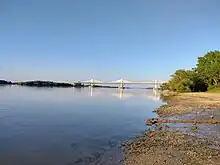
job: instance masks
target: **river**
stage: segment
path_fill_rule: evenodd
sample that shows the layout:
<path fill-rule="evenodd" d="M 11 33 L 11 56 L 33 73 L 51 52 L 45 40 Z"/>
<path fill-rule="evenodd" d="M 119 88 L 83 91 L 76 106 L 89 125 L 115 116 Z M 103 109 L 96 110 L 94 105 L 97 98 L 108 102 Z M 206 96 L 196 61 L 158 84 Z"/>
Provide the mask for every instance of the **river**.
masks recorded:
<path fill-rule="evenodd" d="M 85 88 L 41 88 L 10 86 L 0 86 L 0 164 L 5 165 L 78 165 L 99 164 L 120 164 L 119 160 L 123 158 L 120 150 L 117 146 L 122 142 L 126 140 L 132 139 L 143 132 L 146 128 L 145 123 L 146 118 L 153 117 L 156 115 L 151 112 L 162 104 L 157 93 L 151 90 L 141 89 L 129 89 L 121 90 L 117 89 Z"/>

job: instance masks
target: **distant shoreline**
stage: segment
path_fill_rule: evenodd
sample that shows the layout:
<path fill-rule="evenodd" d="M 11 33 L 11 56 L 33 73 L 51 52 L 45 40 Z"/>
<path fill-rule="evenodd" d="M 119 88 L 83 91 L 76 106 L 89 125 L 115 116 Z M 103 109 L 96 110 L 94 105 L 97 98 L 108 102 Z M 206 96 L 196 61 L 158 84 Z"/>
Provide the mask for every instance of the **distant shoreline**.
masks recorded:
<path fill-rule="evenodd" d="M 86 85 L 80 82 L 74 83 L 75 84 L 67 83 L 63 83 L 51 81 L 43 81 L 37 80 L 31 81 L 19 82 L 15 82 L 3 80 L 0 80 L 0 85 L 17 85 L 21 86 L 38 87 L 55 87 L 68 88 L 72 87 L 77 88 L 81 88 L 88 87 L 91 85 Z M 93 88 L 118 88 L 117 86 L 113 86 L 97 85 L 93 85 Z M 153 89 L 152 87 L 144 88 L 137 88 L 127 87 L 122 88 L 125 89 Z"/>
<path fill-rule="evenodd" d="M 39 80 L 34 81 L 18 82 L 13 82 L 4 80 L 0 80 L 0 85 L 16 85 L 23 86 L 38 87 L 84 87 L 84 84 L 78 83 L 73 84 L 67 83 L 62 83 L 50 81 L 37 81 Z"/>

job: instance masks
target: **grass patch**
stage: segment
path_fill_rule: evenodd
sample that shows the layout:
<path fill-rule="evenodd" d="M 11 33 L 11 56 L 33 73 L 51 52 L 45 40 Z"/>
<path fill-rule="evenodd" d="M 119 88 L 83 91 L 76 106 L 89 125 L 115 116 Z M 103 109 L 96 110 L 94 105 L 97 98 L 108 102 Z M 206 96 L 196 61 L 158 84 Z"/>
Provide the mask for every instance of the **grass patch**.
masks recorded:
<path fill-rule="evenodd" d="M 198 131 L 199 129 L 199 127 L 197 126 L 192 126 L 189 128 L 193 131 Z"/>
<path fill-rule="evenodd" d="M 220 87 L 216 88 L 214 88 L 207 91 L 210 93 L 220 93 Z"/>
<path fill-rule="evenodd" d="M 163 105 L 159 107 L 163 108 L 168 108 L 170 106 L 166 105 Z"/>

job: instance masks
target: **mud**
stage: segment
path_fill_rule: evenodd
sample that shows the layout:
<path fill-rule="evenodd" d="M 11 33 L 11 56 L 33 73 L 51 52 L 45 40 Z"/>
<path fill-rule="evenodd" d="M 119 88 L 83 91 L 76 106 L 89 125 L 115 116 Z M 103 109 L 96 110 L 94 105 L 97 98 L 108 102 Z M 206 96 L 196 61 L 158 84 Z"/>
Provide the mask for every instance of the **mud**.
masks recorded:
<path fill-rule="evenodd" d="M 213 164 L 214 165 L 220 165 L 220 150 L 211 148 L 213 144 L 207 140 L 197 138 L 197 137 L 189 135 L 183 132 L 175 131 L 159 130 L 154 131 L 149 131 L 144 135 L 138 138 L 134 141 L 125 145 L 126 158 L 125 159 L 125 165 L 167 165 L 209 165 Z M 216 144 L 213 145 L 216 147 Z"/>
<path fill-rule="evenodd" d="M 162 97 L 167 103 L 156 110 L 156 112 L 159 116 L 164 117 L 166 117 L 176 115 L 180 115 L 188 113 L 195 111 L 198 111 L 198 109 L 213 110 L 219 110 L 220 108 L 220 94 L 202 93 L 185 93 L 183 94 L 178 94 L 170 96 L 169 95 L 163 96 Z"/>
<path fill-rule="evenodd" d="M 220 165 L 220 124 L 198 123 L 195 122 L 191 123 L 170 123 L 166 124 L 162 123 L 158 123 L 154 126 L 150 126 L 148 131 L 144 134 L 131 142 L 124 144 L 125 156 L 124 164 L 127 165 L 194 165 Z M 162 106 L 155 111 L 159 116 L 161 121 L 172 120 L 185 120 L 220 121 L 220 94 L 198 93 L 194 93 L 180 94 L 172 93 L 172 96 L 167 94 L 164 98 L 168 104 Z"/>

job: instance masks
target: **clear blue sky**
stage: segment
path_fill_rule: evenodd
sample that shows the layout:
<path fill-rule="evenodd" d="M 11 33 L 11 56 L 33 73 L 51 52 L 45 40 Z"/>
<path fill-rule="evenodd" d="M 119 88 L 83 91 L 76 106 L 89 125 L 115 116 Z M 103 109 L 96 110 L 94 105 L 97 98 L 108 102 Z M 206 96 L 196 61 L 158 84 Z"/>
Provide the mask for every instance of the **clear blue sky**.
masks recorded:
<path fill-rule="evenodd" d="M 33 79 L 52 80 L 83 80 L 94 78 L 101 80 L 113 80 L 121 78 L 132 80 L 142 80 L 167 79 L 176 69 L 183 68 L 187 69 L 193 67 L 197 61 L 197 57 L 202 55 L 209 50 L 220 50 L 220 0 L 0 0 L 0 79 L 19 80 L 29 80 Z"/>

